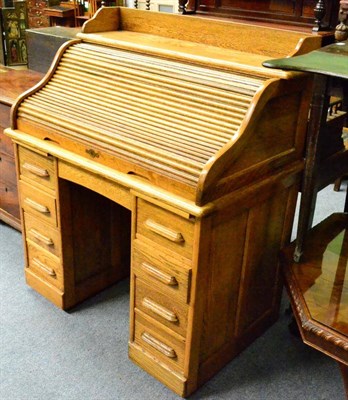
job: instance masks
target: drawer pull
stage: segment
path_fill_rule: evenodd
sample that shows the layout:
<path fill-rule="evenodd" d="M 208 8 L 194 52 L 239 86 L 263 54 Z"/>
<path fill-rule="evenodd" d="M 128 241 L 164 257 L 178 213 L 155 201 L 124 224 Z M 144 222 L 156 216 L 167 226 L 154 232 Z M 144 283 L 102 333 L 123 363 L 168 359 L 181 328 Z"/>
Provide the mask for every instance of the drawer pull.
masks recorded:
<path fill-rule="evenodd" d="M 156 314 L 160 316 L 170 322 L 177 322 L 178 318 L 176 314 L 172 311 L 164 307 L 150 299 L 146 297 L 145 297 L 142 302 L 143 306 L 151 311 Z"/>
<path fill-rule="evenodd" d="M 175 231 L 156 222 L 148 218 L 145 222 L 145 226 L 150 230 L 155 233 L 160 235 L 174 242 L 179 243 L 183 242 L 185 241 L 183 235 L 179 232 Z"/>
<path fill-rule="evenodd" d="M 54 269 L 51 268 L 47 266 L 38 259 L 37 258 L 33 258 L 32 261 L 33 263 L 49 275 L 53 277 L 56 277 L 56 273 L 55 273 Z"/>
<path fill-rule="evenodd" d="M 54 243 L 52 239 L 48 237 L 43 235 L 39 232 L 32 228 L 31 228 L 28 233 L 29 233 L 33 236 L 38 240 L 42 242 L 48 246 L 52 246 Z"/>
<path fill-rule="evenodd" d="M 23 168 L 35 175 L 41 177 L 49 177 L 49 172 L 45 169 L 39 167 L 28 163 L 24 163 L 22 167 Z"/>
<path fill-rule="evenodd" d="M 141 336 L 142 340 L 169 358 L 174 358 L 178 357 L 174 349 L 168 346 L 157 339 L 153 337 L 153 336 L 146 332 L 143 332 Z"/>
<path fill-rule="evenodd" d="M 179 285 L 175 277 L 168 274 L 145 262 L 141 264 L 141 267 L 150 275 L 156 279 L 169 286 L 175 286 Z"/>
<path fill-rule="evenodd" d="M 24 201 L 28 206 L 32 208 L 41 213 L 45 214 L 50 213 L 50 210 L 45 206 L 40 204 L 29 198 L 25 198 Z"/>

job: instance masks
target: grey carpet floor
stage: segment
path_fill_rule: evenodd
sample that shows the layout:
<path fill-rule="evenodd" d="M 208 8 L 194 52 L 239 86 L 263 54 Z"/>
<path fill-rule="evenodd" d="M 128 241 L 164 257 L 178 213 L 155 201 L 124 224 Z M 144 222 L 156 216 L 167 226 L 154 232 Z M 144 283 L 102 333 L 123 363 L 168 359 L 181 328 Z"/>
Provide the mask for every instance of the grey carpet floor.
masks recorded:
<path fill-rule="evenodd" d="M 0 302 L 0 400 L 179 400 L 177 396 L 130 361 L 127 354 L 129 311 L 129 282 L 125 280 L 88 300 L 69 312 L 61 311 L 25 285 L 23 273 L 23 253 L 20 233 L 0 222 L 0 261 L 1 265 Z M 269 330 L 193 395 L 190 399 L 269 400 L 345 400 L 343 385 L 338 367 L 333 360 L 307 346 L 289 333 L 288 326 L 290 318 L 285 312 L 289 302 L 284 294 L 280 318 Z M 319 221 L 331 213 L 343 209 L 345 192 L 336 193 L 329 187 L 320 193 L 315 222 Z"/>

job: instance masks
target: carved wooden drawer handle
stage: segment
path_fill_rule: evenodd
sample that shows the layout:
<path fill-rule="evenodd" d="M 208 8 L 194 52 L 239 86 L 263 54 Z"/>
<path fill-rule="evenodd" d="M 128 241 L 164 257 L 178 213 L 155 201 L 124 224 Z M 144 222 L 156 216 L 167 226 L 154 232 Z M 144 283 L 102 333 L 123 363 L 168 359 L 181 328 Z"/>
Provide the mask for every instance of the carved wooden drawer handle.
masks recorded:
<path fill-rule="evenodd" d="M 142 340 L 169 358 L 174 358 L 178 357 L 174 349 L 168 346 L 157 339 L 153 337 L 153 336 L 146 332 L 143 332 L 141 336 Z"/>
<path fill-rule="evenodd" d="M 156 279 L 169 286 L 175 286 L 179 285 L 175 277 L 170 275 L 145 262 L 141 264 L 141 267 L 150 275 Z"/>
<path fill-rule="evenodd" d="M 177 322 L 178 318 L 175 312 L 171 311 L 150 299 L 146 297 L 144 297 L 142 302 L 143 306 L 151 311 L 156 314 L 170 322 Z"/>
<path fill-rule="evenodd" d="M 41 204 L 36 202 L 33 200 L 29 198 L 25 198 L 24 202 L 30 207 L 41 213 L 45 214 L 50 213 L 50 210 L 45 206 Z"/>
<path fill-rule="evenodd" d="M 145 226 L 150 230 L 155 233 L 160 235 L 174 242 L 179 243 L 183 242 L 185 241 L 183 235 L 179 232 L 175 231 L 156 222 L 148 218 L 145 222 Z"/>
<path fill-rule="evenodd" d="M 29 233 L 35 237 L 38 240 L 49 246 L 52 246 L 54 243 L 52 239 L 46 236 L 45 236 L 39 232 L 32 228 L 31 228 L 28 233 Z"/>
<path fill-rule="evenodd" d="M 53 277 L 56 277 L 56 274 L 54 270 L 43 263 L 38 259 L 37 258 L 33 258 L 32 261 L 33 263 L 49 275 Z"/>
<path fill-rule="evenodd" d="M 45 169 L 28 163 L 24 163 L 22 167 L 23 168 L 37 176 L 42 177 L 49 177 L 49 172 Z"/>

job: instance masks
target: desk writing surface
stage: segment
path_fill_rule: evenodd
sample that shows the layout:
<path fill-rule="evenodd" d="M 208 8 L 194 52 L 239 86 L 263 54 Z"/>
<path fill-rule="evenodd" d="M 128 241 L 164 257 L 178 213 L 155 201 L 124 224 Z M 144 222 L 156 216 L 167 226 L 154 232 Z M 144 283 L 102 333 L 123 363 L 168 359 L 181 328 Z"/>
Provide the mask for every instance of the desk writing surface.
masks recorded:
<path fill-rule="evenodd" d="M 339 42 L 313 51 L 304 55 L 297 56 L 290 58 L 284 58 L 265 61 L 263 64 L 266 67 L 287 70 L 303 71 L 321 74 L 346 79 L 348 79 L 348 41 Z"/>

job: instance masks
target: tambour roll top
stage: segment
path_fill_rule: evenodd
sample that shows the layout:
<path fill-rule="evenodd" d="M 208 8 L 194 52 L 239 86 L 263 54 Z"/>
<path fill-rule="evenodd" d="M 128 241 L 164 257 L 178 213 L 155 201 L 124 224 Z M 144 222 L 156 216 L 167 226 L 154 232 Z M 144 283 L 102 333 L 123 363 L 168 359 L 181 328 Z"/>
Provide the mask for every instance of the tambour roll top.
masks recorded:
<path fill-rule="evenodd" d="M 252 143 L 258 135 L 267 140 L 268 136 L 257 129 L 258 123 L 264 129 L 268 125 L 271 135 L 277 130 L 271 123 L 265 124 L 263 114 L 267 113 L 267 118 L 277 117 L 276 107 L 271 99 L 280 95 L 279 88 L 285 93 L 290 89 L 279 85 L 279 81 L 295 79 L 293 75 L 267 70 L 263 71 L 261 64 L 263 59 L 269 57 L 269 52 L 265 50 L 265 56 L 224 49 L 209 47 L 206 54 L 204 43 L 193 43 L 181 40 L 183 52 L 177 52 L 180 39 L 168 38 L 168 48 L 164 51 L 154 40 L 152 48 L 143 38 L 146 33 L 139 33 L 139 39 L 134 32 L 122 32 L 121 42 L 117 36 L 118 31 L 96 34 L 95 30 L 106 15 L 124 19 L 123 25 L 129 23 L 128 18 L 153 14 L 126 9 L 106 8 L 99 11 L 93 20 L 86 24 L 79 40 L 72 41 L 60 53 L 45 80 L 36 89 L 22 97 L 14 112 L 14 126 L 23 131 L 30 129 L 41 138 L 52 140 L 69 149 L 80 145 L 82 154 L 106 165 L 116 162 L 120 171 L 142 178 L 165 189 L 172 188 L 177 194 L 201 204 L 216 197 L 215 190 L 217 183 L 228 176 L 241 175 L 242 168 L 248 168 L 247 162 L 241 161 L 242 166 L 238 167 L 238 159 L 248 158 L 248 147 L 253 158 Z M 289 107 L 290 112 L 294 112 L 301 106 L 301 96 L 295 96 Z M 163 14 L 164 21 L 175 19 L 179 31 L 180 21 L 188 17 Z M 223 188 L 218 195 L 222 195 L 242 183 L 233 184 L 230 178 L 230 184 Z M 306 47 L 318 47 L 318 38 L 313 37 L 311 42 L 306 41 Z M 235 25 L 226 22 L 222 24 L 227 34 Z M 286 146 L 294 147 L 292 139 L 278 151 L 284 152 L 288 150 Z M 265 150 L 265 157 L 275 157 L 273 153 Z M 210 21 L 208 27 L 214 31 L 214 21 Z M 295 125 L 287 120 L 289 128 Z M 275 29 L 274 42 L 278 38 Z M 295 49 L 291 48 L 286 51 L 290 53 Z M 246 155 L 241 156 L 243 148 Z M 284 127 L 278 129 L 284 133 Z"/>
<path fill-rule="evenodd" d="M 67 48 L 54 75 L 46 86 L 25 100 L 18 110 L 18 117 L 40 123 L 78 141 L 82 139 L 94 146 L 101 145 L 107 151 L 164 175 L 167 175 L 191 185 L 197 185 L 198 180 L 204 166 L 210 158 L 237 134 L 255 93 L 263 84 L 264 79 L 256 79 L 241 75 L 204 68 L 86 43 L 79 43 Z"/>

